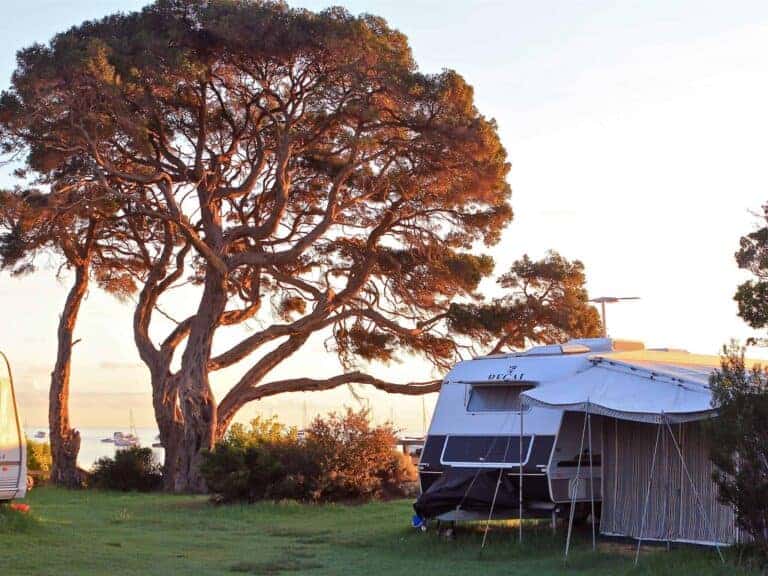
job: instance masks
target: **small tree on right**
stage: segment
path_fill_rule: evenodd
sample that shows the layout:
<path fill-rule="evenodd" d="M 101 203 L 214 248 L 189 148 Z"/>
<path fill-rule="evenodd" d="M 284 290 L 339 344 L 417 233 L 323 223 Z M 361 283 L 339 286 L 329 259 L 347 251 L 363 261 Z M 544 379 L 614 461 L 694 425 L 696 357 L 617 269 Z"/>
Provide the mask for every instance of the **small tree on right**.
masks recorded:
<path fill-rule="evenodd" d="M 721 367 L 710 379 L 714 405 L 718 406 L 718 416 L 707 425 L 710 443 L 710 457 L 716 468 L 712 477 L 718 487 L 721 503 L 733 507 L 738 525 L 752 537 L 756 545 L 764 554 L 768 554 L 768 372 L 760 366 L 748 367 L 745 361 L 743 350 L 733 346 L 725 350 Z"/>
<path fill-rule="evenodd" d="M 753 277 L 738 286 L 734 299 L 738 303 L 739 316 L 753 328 L 760 329 L 768 327 L 768 203 L 763 208 L 763 225 L 741 238 L 739 249 L 734 256 L 740 269 L 750 272 Z"/>
<path fill-rule="evenodd" d="M 712 478 L 718 487 L 721 502 L 734 508 L 738 525 L 751 536 L 762 554 L 768 555 L 768 370 L 758 366 L 751 366 L 745 361 L 743 349 L 735 345 L 724 348 L 721 369 L 715 372 L 710 380 L 714 406 L 718 407 L 718 416 L 708 423 L 710 458 L 715 466 Z M 742 237 L 735 258 L 739 268 L 750 272 L 752 277 L 738 286 L 734 299 L 738 305 L 738 315 L 752 328 L 761 329 L 768 326 L 768 224 L 768 204 L 763 207 L 763 224 Z M 747 342 L 753 344 L 759 340 L 751 337 Z"/>

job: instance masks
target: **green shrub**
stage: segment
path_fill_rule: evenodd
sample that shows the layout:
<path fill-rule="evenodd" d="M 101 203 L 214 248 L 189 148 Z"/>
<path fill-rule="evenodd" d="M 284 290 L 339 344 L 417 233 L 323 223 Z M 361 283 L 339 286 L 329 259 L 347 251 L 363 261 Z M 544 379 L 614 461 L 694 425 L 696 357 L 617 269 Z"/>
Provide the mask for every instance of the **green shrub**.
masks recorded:
<path fill-rule="evenodd" d="M 416 478 L 415 468 L 409 459 L 393 449 L 394 434 L 390 426 L 371 427 L 367 412 L 348 411 L 343 415 L 331 414 L 327 419 L 317 418 L 301 440 L 295 429 L 280 425 L 275 418 L 253 420 L 249 428 L 235 424 L 226 436 L 204 459 L 201 470 L 210 491 L 227 501 L 241 500 L 288 499 L 316 501 L 358 500 L 405 494 L 405 485 Z"/>
<path fill-rule="evenodd" d="M 27 465 L 28 471 L 39 473 L 36 475 L 38 480 L 47 481 L 50 479 L 50 474 L 52 463 L 52 458 L 50 444 L 47 442 L 40 442 L 27 438 L 26 442 L 27 450 Z"/>
<path fill-rule="evenodd" d="M 258 500 L 291 498 L 301 500 L 310 500 L 311 484 L 307 481 L 314 475 L 306 472 L 313 467 L 299 441 L 297 430 L 283 425 L 274 417 L 267 419 L 256 417 L 248 427 L 234 423 L 221 443 L 205 456 L 201 469 L 209 490 L 228 501 L 241 500 L 254 501 Z"/>
<path fill-rule="evenodd" d="M 145 492 L 159 489 L 162 484 L 161 466 L 156 462 L 151 448 L 130 447 L 130 448 L 117 450 L 114 457 L 105 457 L 98 459 L 94 465 L 90 481 L 91 486 L 100 489 L 126 491 L 140 491 Z"/>
<path fill-rule="evenodd" d="M 269 418 L 258 416 L 251 420 L 248 427 L 238 423 L 233 424 L 228 431 L 225 441 L 230 444 L 242 446 L 267 443 L 272 444 L 287 444 L 296 443 L 298 438 L 298 430 L 294 427 L 288 427 L 278 421 L 276 415 Z"/>
<path fill-rule="evenodd" d="M 718 416 L 707 423 L 711 459 L 716 468 L 712 477 L 719 489 L 720 501 L 734 509 L 738 525 L 753 538 L 753 548 L 760 551 L 763 557 L 768 558 L 768 372 L 758 366 L 748 370 L 745 364 L 742 350 L 731 349 L 723 360 L 722 366 L 709 381 L 718 410 Z"/>

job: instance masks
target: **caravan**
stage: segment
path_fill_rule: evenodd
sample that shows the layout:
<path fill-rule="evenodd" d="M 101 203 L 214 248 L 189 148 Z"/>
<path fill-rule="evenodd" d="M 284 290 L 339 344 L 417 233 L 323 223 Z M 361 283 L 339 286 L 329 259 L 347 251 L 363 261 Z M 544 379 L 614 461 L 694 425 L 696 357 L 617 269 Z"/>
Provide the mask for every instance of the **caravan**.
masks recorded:
<path fill-rule="evenodd" d="M 27 485 L 27 473 L 25 440 L 17 407 L 10 366 L 6 357 L 0 352 L 5 364 L 4 368 L 0 374 L 0 503 L 25 496 Z"/>
<path fill-rule="evenodd" d="M 600 338 L 573 340 L 561 345 L 536 346 L 524 352 L 481 357 L 460 363 L 447 374 L 440 392 L 419 464 L 421 494 L 414 507 L 421 518 L 452 521 L 487 518 L 490 512 L 497 518 L 524 516 L 529 517 L 555 517 L 568 511 L 573 501 L 577 519 L 589 515 L 591 501 L 600 501 L 602 436 L 600 417 L 593 417 L 586 441 L 582 443 L 582 418 L 575 413 L 523 404 L 521 394 L 548 382 L 554 382 L 589 369 L 591 356 L 643 348 L 639 343 Z M 591 478 L 591 482 L 576 481 L 577 471 Z"/>

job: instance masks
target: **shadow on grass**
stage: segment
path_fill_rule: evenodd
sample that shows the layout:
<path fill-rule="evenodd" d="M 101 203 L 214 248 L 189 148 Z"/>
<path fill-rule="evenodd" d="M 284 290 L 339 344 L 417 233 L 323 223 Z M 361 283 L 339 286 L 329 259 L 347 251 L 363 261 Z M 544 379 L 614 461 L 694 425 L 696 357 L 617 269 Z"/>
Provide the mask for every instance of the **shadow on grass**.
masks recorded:
<path fill-rule="evenodd" d="M 516 567 L 542 574 L 594 573 L 635 575 L 646 574 L 680 576 L 686 574 L 695 574 L 703 576 L 748 574 L 753 573 L 738 567 L 732 554 L 727 555 L 727 563 L 721 564 L 714 549 L 679 548 L 669 552 L 661 547 L 643 547 L 638 567 L 633 566 L 635 543 L 609 542 L 598 538 L 596 551 L 592 550 L 591 528 L 587 526 L 574 530 L 568 561 L 564 558 L 565 534 L 561 529 L 554 535 L 547 523 L 524 525 L 522 542 L 518 541 L 518 523 L 494 523 L 490 525 L 485 547 L 481 549 L 485 523 L 480 523 L 460 524 L 455 533 L 455 539 L 447 540 L 434 530 L 424 533 L 414 531 L 400 530 L 398 539 L 374 540 L 365 536 L 334 540 L 334 544 L 340 544 L 346 547 L 375 547 L 403 557 L 428 558 L 435 563 L 447 563 L 457 567 L 462 566 L 470 572 L 493 571 Z"/>

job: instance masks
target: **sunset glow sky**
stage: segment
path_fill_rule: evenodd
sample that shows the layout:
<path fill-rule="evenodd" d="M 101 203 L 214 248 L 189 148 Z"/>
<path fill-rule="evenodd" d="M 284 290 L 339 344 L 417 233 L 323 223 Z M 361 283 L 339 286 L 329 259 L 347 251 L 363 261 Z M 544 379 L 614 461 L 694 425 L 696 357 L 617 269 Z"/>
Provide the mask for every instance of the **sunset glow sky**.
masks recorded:
<path fill-rule="evenodd" d="M 753 333 L 737 316 L 732 294 L 744 277 L 732 259 L 740 237 L 759 222 L 755 214 L 768 199 L 768 78 L 765 61 L 768 50 L 768 2 L 647 1 L 635 2 L 569 1 L 413 0 L 365 1 L 342 2 L 350 11 L 378 13 L 407 35 L 422 71 L 456 68 L 474 87 L 478 109 L 496 120 L 513 166 L 510 178 L 515 219 L 493 251 L 500 272 L 524 252 L 538 258 L 551 248 L 585 263 L 591 295 L 641 296 L 642 300 L 609 308 L 609 332 L 614 336 L 712 354 L 731 338 L 744 339 Z M 73 419 L 76 426 L 126 425 L 128 408 L 133 407 L 138 425 L 152 425 L 148 377 L 136 353 L 131 334 L 131 307 L 93 289 L 84 305 L 78 326 L 73 377 Z M 17 279 L 0 274 L 0 347 L 12 360 L 27 423 L 40 426 L 46 419 L 45 394 L 54 359 L 56 322 L 69 282 L 67 276 L 57 279 L 54 259 L 33 276 Z M 8 86 L 16 50 L 85 20 L 146 4 L 136 0 L 30 0 L 8 3 L 0 29 L 0 86 Z M 309 416 L 354 400 L 345 389 L 322 394 L 279 397 L 243 410 L 245 420 L 256 412 L 276 413 L 291 424 L 302 424 L 305 400 Z M 421 430 L 421 401 L 369 393 L 376 420 L 394 419 L 398 427 Z M 304 354 L 295 356 L 275 377 L 298 375 L 332 375 L 339 369 L 318 338 Z M 382 372 L 394 381 L 418 380 L 434 376 L 423 365 L 406 360 Z M 214 376 L 217 391 L 225 390 L 245 368 L 245 364 Z M 303 1 L 290 3 L 316 9 L 341 2 Z"/>

